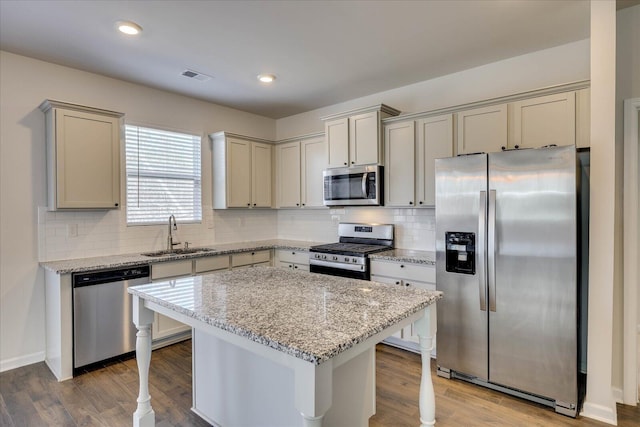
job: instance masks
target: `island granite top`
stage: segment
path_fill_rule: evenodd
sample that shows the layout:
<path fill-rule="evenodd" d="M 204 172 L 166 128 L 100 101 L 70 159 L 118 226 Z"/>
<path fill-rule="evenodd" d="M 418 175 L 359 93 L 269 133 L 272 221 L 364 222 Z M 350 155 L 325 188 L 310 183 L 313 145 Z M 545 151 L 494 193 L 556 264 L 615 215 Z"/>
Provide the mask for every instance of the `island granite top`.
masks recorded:
<path fill-rule="evenodd" d="M 432 304 L 442 297 L 442 292 L 425 290 L 271 267 L 250 268 L 181 278 L 131 287 L 129 293 L 174 311 L 317 365 L 329 359 Z"/>

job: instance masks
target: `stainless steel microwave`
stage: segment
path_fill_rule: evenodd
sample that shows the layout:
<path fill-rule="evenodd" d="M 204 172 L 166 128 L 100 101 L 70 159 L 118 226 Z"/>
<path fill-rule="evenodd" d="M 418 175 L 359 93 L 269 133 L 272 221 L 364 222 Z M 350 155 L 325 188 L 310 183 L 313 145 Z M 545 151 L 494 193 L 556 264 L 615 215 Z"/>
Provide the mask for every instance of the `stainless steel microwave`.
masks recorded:
<path fill-rule="evenodd" d="M 382 195 L 383 187 L 383 167 L 378 165 L 369 165 L 365 166 L 358 166 L 343 168 L 328 169 L 323 171 L 323 197 L 325 206 L 376 206 L 383 205 L 383 199 Z"/>

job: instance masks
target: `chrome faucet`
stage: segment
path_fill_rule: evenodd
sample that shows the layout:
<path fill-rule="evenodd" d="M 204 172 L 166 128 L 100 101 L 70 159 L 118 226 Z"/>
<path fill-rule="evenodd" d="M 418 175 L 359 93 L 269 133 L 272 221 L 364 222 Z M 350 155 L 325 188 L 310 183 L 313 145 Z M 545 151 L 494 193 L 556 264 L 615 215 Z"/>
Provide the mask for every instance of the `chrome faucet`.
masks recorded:
<path fill-rule="evenodd" d="M 177 225 L 176 220 L 174 215 L 172 214 L 169 218 L 168 234 L 167 241 L 167 249 L 168 251 L 172 251 L 174 246 L 175 246 L 181 243 L 179 242 L 173 242 L 172 227 L 174 231 L 177 231 Z M 172 222 L 173 219 L 173 224 Z"/>

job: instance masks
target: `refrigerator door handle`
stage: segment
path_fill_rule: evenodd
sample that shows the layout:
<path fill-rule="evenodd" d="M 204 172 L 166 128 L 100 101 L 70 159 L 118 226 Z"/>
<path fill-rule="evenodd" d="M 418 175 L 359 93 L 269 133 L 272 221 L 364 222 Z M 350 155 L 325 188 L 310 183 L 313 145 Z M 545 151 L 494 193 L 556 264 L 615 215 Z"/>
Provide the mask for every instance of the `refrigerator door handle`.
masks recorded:
<path fill-rule="evenodd" d="M 486 294 L 487 290 L 486 267 L 486 214 L 487 210 L 486 201 L 487 200 L 486 191 L 480 191 L 479 196 L 478 234 L 478 239 L 476 251 L 476 263 L 478 267 L 479 297 L 481 311 L 486 311 Z"/>
<path fill-rule="evenodd" d="M 489 310 L 495 312 L 496 310 L 496 273 L 495 258 L 496 222 L 496 190 L 489 190 L 489 196 L 487 234 L 488 234 L 487 257 L 488 265 L 487 267 L 488 275 Z"/>

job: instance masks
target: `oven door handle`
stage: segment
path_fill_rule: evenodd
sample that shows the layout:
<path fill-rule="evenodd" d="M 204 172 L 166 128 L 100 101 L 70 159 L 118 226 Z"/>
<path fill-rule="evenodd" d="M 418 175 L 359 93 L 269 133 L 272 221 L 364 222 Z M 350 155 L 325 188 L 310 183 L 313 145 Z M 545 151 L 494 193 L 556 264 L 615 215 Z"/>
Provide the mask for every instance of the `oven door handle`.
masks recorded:
<path fill-rule="evenodd" d="M 364 199 L 368 199 L 367 182 L 367 178 L 368 174 L 366 171 L 364 174 L 363 172 L 362 183 L 362 193 L 364 197 Z"/>
<path fill-rule="evenodd" d="M 314 265 L 332 268 L 339 270 L 345 270 L 363 272 L 366 270 L 366 266 L 362 264 L 344 264 L 340 263 L 339 266 L 335 262 L 313 259 L 309 260 L 310 265 Z"/>

